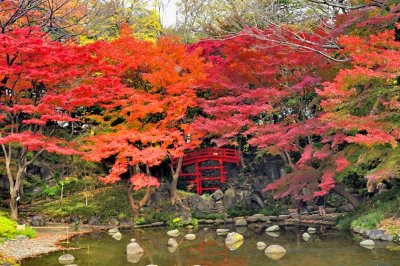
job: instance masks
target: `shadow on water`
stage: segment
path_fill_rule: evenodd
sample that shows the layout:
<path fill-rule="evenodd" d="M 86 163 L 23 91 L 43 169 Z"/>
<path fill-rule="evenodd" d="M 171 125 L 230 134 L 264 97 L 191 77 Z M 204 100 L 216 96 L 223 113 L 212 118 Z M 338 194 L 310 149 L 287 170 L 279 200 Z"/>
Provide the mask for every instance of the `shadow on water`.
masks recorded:
<path fill-rule="evenodd" d="M 321 228 L 317 234 L 311 234 L 309 241 L 304 241 L 302 237 L 305 228 L 293 227 L 270 234 L 265 233 L 265 228 L 250 229 L 242 226 L 242 228 L 229 228 L 244 235 L 245 239 L 242 245 L 233 248 L 225 246 L 225 235 L 218 236 L 214 229 L 183 230 L 183 234 L 175 238 L 180 246 L 174 249 L 167 246 L 168 238 L 166 233 L 167 229 L 139 229 L 122 232 L 123 237 L 119 242 L 106 233 L 93 233 L 75 238 L 70 245 L 81 249 L 68 251 L 71 254 L 75 256 L 75 264 L 82 266 L 103 266 L 142 265 L 155 264 L 160 266 L 225 265 L 233 266 L 254 265 L 275 265 L 296 266 L 300 265 L 313 266 L 337 265 L 366 266 L 370 265 L 379 266 L 400 265 L 400 251 L 391 251 L 385 247 L 396 244 L 385 242 L 378 242 L 375 248 L 371 250 L 359 246 L 359 239 L 355 239 L 350 233 L 328 230 Z M 264 250 L 258 251 L 255 244 L 260 241 L 266 242 L 267 246 L 275 244 L 283 246 L 286 250 L 286 254 L 279 260 L 274 260 L 265 255 Z M 59 265 L 58 258 L 64 252 L 57 252 L 45 256 L 26 260 L 22 262 L 22 266 L 30 266 Z M 143 254 L 136 256 L 127 256 L 126 247 L 132 237 L 145 249 Z M 196 239 L 191 241 L 185 240 L 183 235 L 190 232 L 196 234 Z"/>

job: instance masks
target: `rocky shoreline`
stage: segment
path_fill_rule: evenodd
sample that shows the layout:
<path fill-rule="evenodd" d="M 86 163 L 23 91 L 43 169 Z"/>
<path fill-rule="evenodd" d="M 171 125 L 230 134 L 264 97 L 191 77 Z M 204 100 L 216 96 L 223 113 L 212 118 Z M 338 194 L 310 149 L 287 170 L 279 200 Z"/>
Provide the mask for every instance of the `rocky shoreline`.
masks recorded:
<path fill-rule="evenodd" d="M 37 237 L 32 239 L 26 238 L 19 238 L 11 240 L 6 240 L 0 247 L 0 256 L 7 258 L 11 258 L 20 261 L 24 259 L 34 257 L 45 254 L 61 250 L 67 250 L 72 248 L 67 248 L 62 246 L 61 243 L 77 235 L 80 235 L 88 233 L 92 231 L 90 227 L 85 227 L 76 232 L 73 231 L 73 227 L 71 225 L 61 224 L 52 224 L 42 228 L 35 228 L 38 233 Z M 61 228 L 69 226 L 68 235 Z"/>

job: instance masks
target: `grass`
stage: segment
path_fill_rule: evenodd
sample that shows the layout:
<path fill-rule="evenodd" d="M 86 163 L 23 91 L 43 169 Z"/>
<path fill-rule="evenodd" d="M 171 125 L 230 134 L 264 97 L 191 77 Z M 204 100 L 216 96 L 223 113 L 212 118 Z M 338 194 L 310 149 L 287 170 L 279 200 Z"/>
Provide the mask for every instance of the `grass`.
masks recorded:
<path fill-rule="evenodd" d="M 4 212 L 0 212 L 0 238 L 10 239 L 14 239 L 17 235 L 24 235 L 30 238 L 34 238 L 36 235 L 36 231 L 30 227 L 28 226 L 23 230 L 16 230 L 17 224 L 16 222 L 8 218 L 8 215 Z"/>
<path fill-rule="evenodd" d="M 94 216 L 100 216 L 101 219 L 105 221 L 109 218 L 131 218 L 131 210 L 126 193 L 126 188 L 122 185 L 115 185 L 110 187 L 106 187 L 92 191 L 86 195 L 82 193 L 77 195 L 72 195 L 62 200 L 57 200 L 43 205 L 38 210 L 51 217 L 62 218 L 72 215 L 77 215 L 82 219 L 89 219 Z M 142 190 L 134 193 L 133 196 L 136 199 L 140 199 L 143 194 Z M 88 197 L 88 203 L 86 206 L 86 196 Z"/>
<path fill-rule="evenodd" d="M 372 200 L 367 202 L 363 204 L 353 212 L 346 215 L 339 221 L 338 226 L 341 229 L 360 228 L 367 229 L 374 229 L 379 227 L 384 220 L 394 216 L 398 216 L 400 208 L 400 199 L 398 196 L 400 192 L 400 187 L 395 187 L 381 194 L 376 195 Z M 398 230 L 395 228 L 391 228 L 392 231 Z M 389 225 L 393 227 L 393 224 Z"/>

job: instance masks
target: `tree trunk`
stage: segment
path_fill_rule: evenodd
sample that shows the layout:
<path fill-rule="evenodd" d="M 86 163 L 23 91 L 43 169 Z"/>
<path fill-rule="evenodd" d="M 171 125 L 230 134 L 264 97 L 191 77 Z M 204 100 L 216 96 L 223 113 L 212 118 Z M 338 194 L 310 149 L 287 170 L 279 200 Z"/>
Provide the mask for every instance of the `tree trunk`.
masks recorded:
<path fill-rule="evenodd" d="M 150 198 L 151 193 L 151 187 L 149 186 L 147 186 L 146 191 L 144 195 L 141 200 L 137 204 L 134 200 L 132 194 L 132 187 L 130 184 L 127 191 L 129 193 L 127 194 L 132 212 L 134 218 L 138 217 L 140 209 L 147 203 Z"/>
<path fill-rule="evenodd" d="M 175 170 L 174 171 L 172 164 L 171 167 L 172 175 L 171 190 L 170 188 L 171 202 L 173 204 L 175 204 L 177 200 L 177 184 L 180 173 L 182 166 L 183 157 L 178 158 L 178 162 Z"/>
<path fill-rule="evenodd" d="M 16 199 L 17 195 L 16 194 L 16 190 L 14 189 L 10 189 L 10 205 L 9 203 L 10 209 L 10 218 L 15 221 L 19 220 L 18 219 L 18 208 Z"/>
<path fill-rule="evenodd" d="M 336 185 L 333 189 L 332 191 L 343 197 L 347 199 L 353 207 L 357 208 L 360 204 L 359 200 L 353 195 L 346 191 L 344 187 L 339 185 Z"/>
<path fill-rule="evenodd" d="M 132 214 L 134 218 L 138 217 L 139 212 L 139 208 L 138 204 L 136 204 L 133 198 L 132 193 L 132 187 L 133 186 L 129 185 L 127 190 L 127 194 L 130 205 L 132 212 Z"/>

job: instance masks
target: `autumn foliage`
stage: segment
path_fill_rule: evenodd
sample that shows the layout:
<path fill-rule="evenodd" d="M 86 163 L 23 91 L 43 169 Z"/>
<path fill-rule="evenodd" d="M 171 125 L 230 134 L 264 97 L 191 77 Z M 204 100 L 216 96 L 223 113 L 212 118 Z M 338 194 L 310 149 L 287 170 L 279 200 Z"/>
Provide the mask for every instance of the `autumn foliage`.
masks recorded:
<path fill-rule="evenodd" d="M 63 43 L 50 39 L 79 29 L 61 30 L 87 12 L 87 6 L 78 1 L 65 2 L 62 8 L 48 12 L 46 3 L 41 2 L 35 7 L 19 6 L 17 1 L 2 1 L 5 12 L 0 13 L 0 142 L 10 184 L 11 208 L 16 208 L 15 198 L 28 166 L 45 153 L 81 156 L 87 160 L 108 165 L 110 172 L 99 178 L 106 183 L 114 183 L 122 179 L 127 179 L 134 190 L 158 186 L 158 180 L 152 173 L 152 169 L 166 161 L 170 162 L 173 178 L 179 176 L 173 169 L 173 161 L 201 145 L 229 146 L 244 150 L 252 146 L 258 155 L 280 156 L 285 166 L 285 173 L 266 188 L 278 197 L 292 196 L 307 198 L 325 195 L 343 181 L 358 166 L 367 165 L 362 175 L 375 181 L 397 177 L 400 173 L 399 127 L 400 37 L 400 4 L 389 2 L 385 9 L 369 6 L 338 15 L 335 22 L 323 21 L 304 28 L 287 25 L 269 25 L 262 29 L 246 28 L 234 36 L 229 35 L 219 40 L 203 40 L 189 46 L 172 37 L 159 38 L 155 43 L 136 39 L 130 27 L 126 25 L 121 26 L 119 37 L 111 41 L 100 41 L 80 46 L 65 38 Z M 311 195 L 303 195 L 304 187 L 311 191 Z M 57 28 L 57 35 L 50 27 L 48 23 Z"/>

